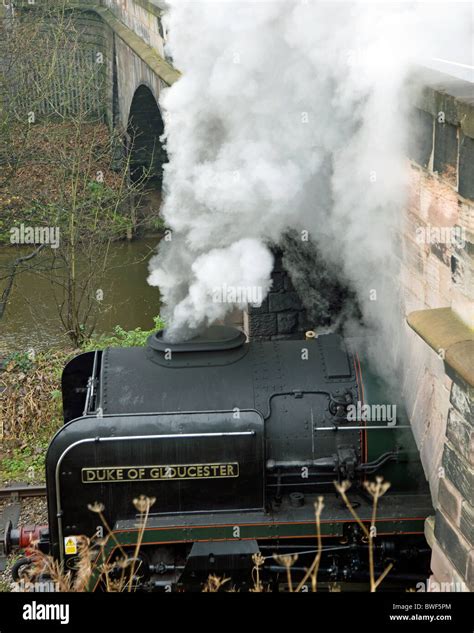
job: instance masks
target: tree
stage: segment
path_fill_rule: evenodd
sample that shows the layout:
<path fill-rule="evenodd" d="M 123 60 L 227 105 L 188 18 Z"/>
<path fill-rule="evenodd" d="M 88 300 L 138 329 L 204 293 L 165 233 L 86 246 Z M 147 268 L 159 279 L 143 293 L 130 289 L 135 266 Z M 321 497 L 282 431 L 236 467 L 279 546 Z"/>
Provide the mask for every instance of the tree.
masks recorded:
<path fill-rule="evenodd" d="M 20 11 L 3 22 L 1 63 L 0 166 L 0 241 L 9 245 L 15 231 L 43 229 L 34 236 L 30 251 L 16 254 L 0 276 L 1 318 L 5 311 L 8 299 L 25 266 L 49 280 L 52 300 L 57 308 L 59 323 L 76 346 L 92 336 L 103 305 L 103 280 L 109 266 L 109 249 L 113 241 L 133 236 L 143 223 L 157 220 L 159 209 L 155 209 L 151 217 L 143 218 L 137 212 L 148 175 L 147 169 L 140 178 L 131 183 L 129 159 L 119 133 L 111 131 L 106 123 L 107 75 L 103 56 L 76 27 L 75 14 L 63 1 L 43 3 L 40 7 Z M 123 157 L 117 166 L 117 152 Z"/>

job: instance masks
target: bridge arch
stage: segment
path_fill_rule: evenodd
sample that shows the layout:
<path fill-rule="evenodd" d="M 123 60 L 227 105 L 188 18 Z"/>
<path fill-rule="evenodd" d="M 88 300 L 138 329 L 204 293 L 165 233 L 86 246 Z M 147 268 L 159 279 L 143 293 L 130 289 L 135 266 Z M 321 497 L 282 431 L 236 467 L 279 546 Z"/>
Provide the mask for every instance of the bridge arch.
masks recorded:
<path fill-rule="evenodd" d="M 163 174 L 163 165 L 168 160 L 165 148 L 160 138 L 164 131 L 164 123 L 159 106 L 151 89 L 146 85 L 142 83 L 136 89 L 131 102 L 127 127 L 127 133 L 129 141 L 130 161 L 130 174 L 132 181 L 136 181 L 145 176 L 153 188 L 161 189 Z"/>

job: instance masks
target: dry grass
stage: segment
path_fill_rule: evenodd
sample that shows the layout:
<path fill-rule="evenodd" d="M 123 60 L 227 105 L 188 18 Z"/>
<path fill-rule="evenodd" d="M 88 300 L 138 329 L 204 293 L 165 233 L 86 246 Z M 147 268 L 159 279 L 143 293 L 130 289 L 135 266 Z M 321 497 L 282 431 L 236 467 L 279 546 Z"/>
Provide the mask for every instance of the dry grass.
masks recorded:
<path fill-rule="evenodd" d="M 265 559 L 260 553 L 257 553 L 252 556 L 252 560 L 254 564 L 252 571 L 251 577 L 253 582 L 253 588 L 250 589 L 251 592 L 261 592 L 265 591 L 264 586 L 261 581 L 261 569 L 264 565 Z"/>
<path fill-rule="evenodd" d="M 136 588 L 135 583 L 136 579 L 135 575 L 137 562 L 150 509 L 156 500 L 142 495 L 132 501 L 138 512 L 138 521 L 136 525 L 139 529 L 136 546 L 132 557 L 128 556 L 126 552 L 118 542 L 104 515 L 104 505 L 98 502 L 88 506 L 89 510 L 97 514 L 102 521 L 108 537 L 112 538 L 123 557 L 111 563 L 106 560 L 105 549 L 107 538 L 89 537 L 81 536 L 77 537 L 77 551 L 76 562 L 74 570 L 65 571 L 60 564 L 52 556 L 43 553 L 36 548 L 31 558 L 32 563 L 26 569 L 22 575 L 18 590 L 27 592 L 44 578 L 48 579 L 58 592 L 89 592 L 93 576 L 98 572 L 103 582 L 105 591 L 110 593 L 119 592 L 131 592 Z"/>
<path fill-rule="evenodd" d="M 55 352 L 40 353 L 33 359 L 26 354 L 13 354 L 0 375 L 0 482 L 23 481 L 40 482 L 44 481 L 44 455 L 51 437 L 62 424 L 61 373 L 65 363 L 75 352 L 67 350 Z"/>
<path fill-rule="evenodd" d="M 3 429 L 4 439 L 22 439 L 44 432 L 45 426 L 50 419 L 58 426 L 61 421 L 61 400 L 60 393 L 62 369 L 73 352 L 59 351 L 52 353 L 38 354 L 34 359 L 30 359 L 26 354 L 19 358 L 14 356 L 6 365 L 5 369 L 0 375 L 0 425 Z"/>
<path fill-rule="evenodd" d="M 216 592 L 220 591 L 223 586 L 230 581 L 230 578 L 224 577 L 220 577 L 216 575 L 209 575 L 207 580 L 204 585 L 202 591 L 205 592 Z M 233 591 L 233 589 L 229 589 L 229 591 Z"/>
<path fill-rule="evenodd" d="M 390 483 L 384 482 L 382 477 L 377 477 L 375 482 L 364 482 L 365 487 L 373 499 L 371 523 L 369 528 L 365 525 L 356 512 L 346 494 L 351 485 L 350 481 L 333 482 L 336 488 L 354 519 L 360 527 L 368 543 L 369 557 L 370 591 L 375 592 L 381 583 L 393 567 L 391 562 L 379 577 L 375 580 L 374 563 L 374 541 L 376 537 L 376 519 L 379 500 L 390 487 Z M 323 497 L 320 496 L 314 505 L 317 543 L 317 552 L 311 565 L 307 568 L 303 577 L 294 589 L 291 568 L 298 559 L 298 555 L 274 555 L 273 557 L 279 565 L 285 568 L 288 588 L 289 592 L 301 592 L 310 579 L 312 592 L 317 592 L 319 567 L 322 555 L 321 515 L 324 508 Z M 252 573 L 252 577 L 254 584 L 252 591 L 265 591 L 260 579 L 261 571 L 265 560 L 258 554 L 253 557 L 254 567 Z M 328 591 L 340 591 L 340 585 L 333 582 Z"/>
<path fill-rule="evenodd" d="M 129 556 L 118 542 L 104 515 L 104 504 L 97 502 L 87 508 L 98 515 L 106 531 L 108 537 L 112 539 L 123 557 L 112 563 L 107 562 L 105 554 L 105 545 L 107 538 L 95 538 L 80 537 L 78 541 L 78 552 L 75 573 L 71 571 L 64 572 L 59 563 L 50 556 L 36 551 L 33 564 L 28 568 L 23 579 L 27 587 L 43 576 L 50 578 L 59 592 L 82 592 L 90 590 L 92 576 L 98 572 L 102 578 L 105 592 L 130 592 L 136 589 L 136 567 L 150 510 L 157 499 L 142 495 L 132 501 L 138 513 L 138 536 L 132 557 Z M 391 563 L 376 580 L 374 569 L 374 541 L 376 537 L 376 517 L 379 500 L 391 485 L 378 476 L 375 482 L 366 482 L 365 487 L 374 500 L 370 528 L 361 520 L 349 500 L 346 494 L 351 482 L 334 482 L 335 487 L 368 542 L 369 548 L 370 592 L 375 592 L 391 569 Z M 323 497 L 319 497 L 314 505 L 317 548 L 315 557 L 296 587 L 292 577 L 292 567 L 298 558 L 298 554 L 276 555 L 272 557 L 286 570 L 286 579 L 289 592 L 302 592 L 310 579 L 312 592 L 316 592 L 318 585 L 318 572 L 322 555 L 321 515 L 324 508 Z M 261 581 L 266 559 L 258 552 L 252 556 L 253 566 L 251 574 L 253 585 L 249 591 L 254 592 L 263 592 L 271 590 Z M 202 588 L 202 592 L 236 591 L 235 586 L 229 584 L 231 579 L 224 576 L 209 575 Z M 333 582 L 328 591 L 340 591 L 340 585 Z"/>
<path fill-rule="evenodd" d="M 301 591 L 308 579 L 311 578 L 311 584 L 313 593 L 317 591 L 317 579 L 320 561 L 322 554 L 322 541 L 320 519 L 323 508 L 324 508 L 323 497 L 320 496 L 315 504 L 315 514 L 317 537 L 317 553 L 313 562 L 306 572 L 305 575 L 297 587 L 296 591 Z"/>
<path fill-rule="evenodd" d="M 378 501 L 390 487 L 390 483 L 384 482 L 382 477 L 376 477 L 376 482 L 371 482 L 367 481 L 363 483 L 373 500 L 371 524 L 369 530 L 361 520 L 355 511 L 346 494 L 351 485 L 350 481 L 345 481 L 341 483 L 334 482 L 335 487 L 343 499 L 347 507 L 360 527 L 369 545 L 369 562 L 370 584 L 370 592 L 375 592 L 377 588 L 393 567 L 391 562 L 377 580 L 375 579 L 374 564 L 374 540 L 376 537 L 376 517 L 378 506 Z"/>

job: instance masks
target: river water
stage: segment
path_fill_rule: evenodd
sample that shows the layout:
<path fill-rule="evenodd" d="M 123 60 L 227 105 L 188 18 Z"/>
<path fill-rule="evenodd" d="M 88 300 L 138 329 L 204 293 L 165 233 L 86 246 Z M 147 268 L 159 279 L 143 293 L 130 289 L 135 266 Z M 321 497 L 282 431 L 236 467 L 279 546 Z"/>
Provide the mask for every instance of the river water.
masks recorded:
<path fill-rule="evenodd" d="M 138 327 L 150 330 L 153 326 L 153 317 L 160 312 L 160 297 L 158 289 L 147 285 L 148 263 L 158 242 L 158 238 L 148 238 L 129 242 L 118 242 L 112 245 L 103 285 L 105 290 L 97 327 L 97 333 L 111 333 L 115 325 L 119 325 L 128 330 Z M 58 316 L 50 283 L 47 279 L 32 272 L 23 272 L 16 279 L 4 317 L 0 322 L 0 357 L 15 351 L 24 351 L 32 348 L 36 350 L 52 348 L 71 344 L 64 332 Z M 0 277 L 5 275 L 5 265 L 9 265 L 17 256 L 31 252 L 31 247 L 24 251 L 6 246 L 0 248 Z M 1 281 L 0 292 L 3 286 Z"/>

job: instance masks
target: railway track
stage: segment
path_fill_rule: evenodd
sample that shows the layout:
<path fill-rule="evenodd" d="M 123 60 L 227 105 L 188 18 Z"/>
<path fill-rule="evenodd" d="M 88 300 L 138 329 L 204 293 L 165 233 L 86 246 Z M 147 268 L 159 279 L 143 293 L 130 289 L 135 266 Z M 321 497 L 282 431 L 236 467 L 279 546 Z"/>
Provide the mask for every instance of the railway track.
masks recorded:
<path fill-rule="evenodd" d="M 22 525 L 33 525 L 39 522 L 35 514 L 38 512 L 37 505 L 30 502 L 22 503 L 23 500 L 33 497 L 41 497 L 46 498 L 46 485 L 29 485 L 25 483 L 19 483 L 10 486 L 0 487 L 0 502 L 5 501 L 0 510 L 0 573 L 4 572 L 7 566 L 9 552 L 8 545 L 10 530 L 18 528 L 21 516 L 23 521 Z M 41 505 L 45 505 L 42 500 L 37 502 Z"/>
<path fill-rule="evenodd" d="M 40 485 L 14 484 L 16 485 L 4 487 L 0 487 L 0 499 L 9 499 L 13 501 L 17 501 L 21 498 L 34 497 L 46 497 L 46 485 Z"/>

